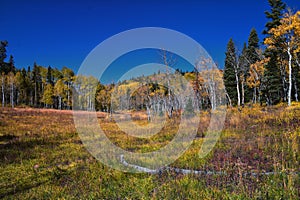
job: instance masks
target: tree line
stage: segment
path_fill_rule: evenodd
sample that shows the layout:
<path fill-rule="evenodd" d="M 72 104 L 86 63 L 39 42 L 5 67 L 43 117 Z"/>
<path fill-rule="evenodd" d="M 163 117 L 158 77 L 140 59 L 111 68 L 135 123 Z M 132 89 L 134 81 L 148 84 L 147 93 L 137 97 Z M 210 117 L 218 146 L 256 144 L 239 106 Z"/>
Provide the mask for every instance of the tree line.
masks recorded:
<path fill-rule="evenodd" d="M 35 63 L 27 68 L 16 69 L 12 55 L 6 62 L 8 41 L 0 41 L 0 64 L 1 106 L 28 106 L 40 108 L 71 109 L 74 102 L 83 110 L 98 110 L 111 113 L 115 109 L 128 110 L 145 110 L 159 113 L 166 112 L 170 117 L 173 111 L 184 108 L 191 111 L 195 108 L 203 109 L 210 108 L 215 109 L 223 100 L 218 93 L 222 89 L 222 81 L 224 80 L 227 101 L 229 105 L 243 106 L 247 103 L 273 105 L 283 101 L 291 105 L 291 101 L 298 101 L 300 74 L 300 11 L 293 12 L 280 0 L 268 0 L 272 10 L 266 12 L 266 16 L 269 20 L 265 26 L 264 35 L 264 40 L 260 43 L 257 32 L 254 28 L 250 32 L 248 40 L 240 51 L 236 46 L 233 39 L 228 40 L 224 70 L 219 69 L 207 61 L 203 60 L 195 64 L 195 70 L 191 72 L 183 72 L 177 69 L 174 74 L 169 72 L 170 59 L 167 51 L 162 50 L 162 62 L 166 67 L 165 73 L 160 73 L 145 77 L 140 77 L 118 83 L 102 84 L 94 77 L 88 77 L 80 75 L 75 75 L 72 69 L 64 67 L 60 70 L 56 68 L 41 66 Z M 188 96 L 183 92 L 175 98 L 175 94 L 170 89 L 170 84 L 184 87 L 181 81 L 172 83 L 176 74 L 182 76 L 191 83 L 195 96 Z M 214 67 L 208 69 L 208 64 Z"/>
<path fill-rule="evenodd" d="M 265 35 L 261 46 L 256 30 L 252 29 L 248 39 L 248 44 L 245 43 L 241 51 L 235 45 L 232 38 L 228 41 L 224 69 L 224 81 L 227 92 L 233 103 L 238 106 L 243 106 L 246 102 L 255 103 L 265 103 L 268 105 L 273 105 L 282 102 L 287 102 L 290 106 L 292 101 L 298 101 L 300 75 L 299 71 L 300 65 L 300 11 L 294 12 L 290 9 L 280 0 L 268 0 L 272 11 L 265 11 L 266 16 L 269 20 L 266 24 L 263 33 Z"/>
<path fill-rule="evenodd" d="M 70 69 L 64 66 L 61 71 L 55 68 L 39 66 L 35 62 L 31 70 L 31 67 L 19 69 L 15 68 L 13 60 L 8 63 L 0 60 L 0 65 L 1 101 L 2 107 L 7 106 L 15 107 L 16 106 L 30 106 L 40 108 L 44 107 L 47 108 L 70 109 L 72 104 L 71 98 L 72 94 L 72 82 L 74 79 L 74 72 Z M 0 48 L 3 48 L 3 44 L 1 47 Z"/>

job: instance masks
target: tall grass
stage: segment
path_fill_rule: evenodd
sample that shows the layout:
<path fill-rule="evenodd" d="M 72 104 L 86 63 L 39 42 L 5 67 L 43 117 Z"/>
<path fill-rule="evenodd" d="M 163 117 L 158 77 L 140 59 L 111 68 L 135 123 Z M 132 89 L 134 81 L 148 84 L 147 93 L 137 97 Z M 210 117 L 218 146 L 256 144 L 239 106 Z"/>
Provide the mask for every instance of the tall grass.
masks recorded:
<path fill-rule="evenodd" d="M 294 104 L 289 108 L 280 105 L 272 107 L 258 107 L 246 108 L 241 111 L 234 108 L 228 110 L 224 129 L 219 140 L 212 152 L 202 160 L 197 156 L 210 120 L 210 114 L 206 112 L 201 112 L 198 133 L 190 148 L 173 163 L 170 167 L 213 172 L 225 172 L 221 174 L 215 173 L 184 175 L 171 170 L 164 170 L 155 175 L 125 173 L 111 169 L 95 159 L 84 147 L 74 127 L 71 111 L 62 111 L 31 109 L 16 109 L 0 108 L 0 197 L 6 199 L 170 199 L 297 199 L 300 195 L 300 182 L 299 165 L 300 155 L 299 151 L 300 137 L 300 104 Z M 114 143 L 124 149 L 135 152 L 149 152 L 161 148 L 173 139 L 178 128 L 178 119 L 168 119 L 159 133 L 148 138 L 139 138 L 131 136 L 122 132 L 115 122 L 105 118 L 105 114 L 98 113 L 100 124 L 108 138 Z M 142 126 L 148 123 L 146 118 L 142 114 L 134 113 L 134 122 Z"/>

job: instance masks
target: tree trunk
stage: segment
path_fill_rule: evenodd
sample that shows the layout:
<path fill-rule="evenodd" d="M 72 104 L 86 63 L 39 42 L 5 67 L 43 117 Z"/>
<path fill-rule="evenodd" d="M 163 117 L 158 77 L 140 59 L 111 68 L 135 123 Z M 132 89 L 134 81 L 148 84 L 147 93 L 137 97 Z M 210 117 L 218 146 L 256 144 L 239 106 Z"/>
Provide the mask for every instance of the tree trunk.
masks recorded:
<path fill-rule="evenodd" d="M 149 106 L 150 105 L 146 105 L 147 116 L 147 120 L 150 121 L 151 121 L 151 112 Z"/>
<path fill-rule="evenodd" d="M 291 106 L 291 99 L 292 83 L 292 56 L 290 51 L 291 49 L 290 50 L 290 45 L 288 42 L 288 50 L 289 60 L 288 64 L 289 68 L 289 82 L 288 97 L 288 106 Z"/>
<path fill-rule="evenodd" d="M 237 96 L 238 100 L 237 104 L 239 108 L 240 107 L 240 103 L 241 101 L 240 97 L 239 82 L 238 73 L 236 68 L 235 67 L 235 72 L 236 82 Z"/>
<path fill-rule="evenodd" d="M 245 96 L 244 91 L 244 80 L 245 82 L 244 77 L 243 75 L 241 84 L 242 96 L 242 101 L 241 99 L 242 102 L 241 103 L 244 108 L 244 101 L 245 97 L 243 96 Z"/>
<path fill-rule="evenodd" d="M 228 100 L 230 108 L 231 106 L 232 108 L 232 104 L 231 99 L 227 92 L 225 94 Z"/>
<path fill-rule="evenodd" d="M 14 75 L 13 74 L 9 74 L 10 84 L 11 88 L 10 95 L 11 107 L 14 108 Z"/>
<path fill-rule="evenodd" d="M 213 82 L 210 83 L 210 89 L 211 103 L 212 110 L 215 110 L 216 108 L 216 103 L 217 105 L 216 98 L 216 94 L 214 86 L 214 80 L 209 80 Z"/>

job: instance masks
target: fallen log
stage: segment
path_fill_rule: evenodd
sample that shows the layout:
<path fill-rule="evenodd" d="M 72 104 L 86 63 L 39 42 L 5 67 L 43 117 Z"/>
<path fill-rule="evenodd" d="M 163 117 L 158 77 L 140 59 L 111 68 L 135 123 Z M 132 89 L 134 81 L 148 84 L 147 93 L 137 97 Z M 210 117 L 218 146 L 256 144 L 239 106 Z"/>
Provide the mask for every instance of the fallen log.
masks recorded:
<path fill-rule="evenodd" d="M 227 173 L 223 171 L 213 171 L 195 170 L 183 169 L 179 168 L 169 167 L 165 167 L 158 169 L 151 169 L 137 165 L 128 163 L 124 158 L 124 155 L 121 155 L 120 158 L 121 163 L 125 166 L 128 167 L 130 167 L 137 170 L 138 172 L 142 172 L 152 174 L 159 174 L 163 172 L 164 171 L 174 171 L 174 172 L 186 175 L 188 174 L 203 175 L 226 175 Z M 300 172 L 294 172 L 282 171 L 280 172 L 249 172 L 243 173 L 243 176 L 252 176 L 267 175 L 265 176 L 281 174 L 300 175 Z"/>

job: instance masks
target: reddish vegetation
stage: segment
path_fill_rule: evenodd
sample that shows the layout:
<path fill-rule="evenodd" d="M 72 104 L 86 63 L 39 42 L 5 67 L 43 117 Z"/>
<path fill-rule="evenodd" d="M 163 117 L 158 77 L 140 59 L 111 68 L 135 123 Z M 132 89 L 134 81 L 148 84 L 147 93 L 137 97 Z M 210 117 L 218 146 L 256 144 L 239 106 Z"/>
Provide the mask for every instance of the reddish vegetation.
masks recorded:
<path fill-rule="evenodd" d="M 300 115 L 299 107 L 286 108 L 278 106 L 279 107 L 265 108 L 257 107 L 244 109 L 240 112 L 234 109 L 228 111 L 224 129 L 218 142 L 211 153 L 204 159 L 198 158 L 198 152 L 210 120 L 210 112 L 203 112 L 200 117 L 198 136 L 192 146 L 171 167 L 212 172 L 225 172 L 224 174 L 210 173 L 200 175 L 194 180 L 204 180 L 207 187 L 218 188 L 225 188 L 229 191 L 239 188 L 251 197 L 262 187 L 268 188 L 270 186 L 268 180 L 272 180 L 275 185 L 273 187 L 288 194 L 292 191 L 300 191 L 299 174 Z M 39 162 L 29 163 L 28 167 L 37 173 L 41 170 L 58 166 L 63 169 L 72 166 L 86 167 L 91 162 L 100 164 L 84 148 L 74 126 L 72 111 L 47 109 L 18 108 L 14 109 L 8 108 L 0 108 L 0 156 L 4 170 L 8 170 L 11 164 L 21 164 L 24 160 L 39 159 Z M 130 151 L 152 151 L 165 145 L 175 136 L 179 120 L 169 119 L 162 131 L 149 139 L 130 137 L 121 131 L 107 113 L 97 112 L 97 116 L 107 136 L 117 145 Z M 159 180 L 163 181 L 167 177 L 177 180 L 183 179 L 185 175 L 171 171 L 157 175 Z M 131 112 L 133 119 L 140 124 L 147 123 L 147 115 L 143 112 Z M 6 192 L 15 190 L 12 188 L 8 188 Z M 276 176 L 267 176 L 263 174 L 272 174 Z M 89 112 L 79 111 L 84 115 Z M 115 112 L 114 116 L 121 115 Z M 16 173 L 20 173 L 16 168 Z"/>

